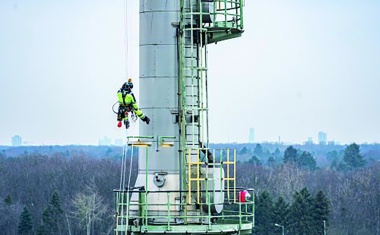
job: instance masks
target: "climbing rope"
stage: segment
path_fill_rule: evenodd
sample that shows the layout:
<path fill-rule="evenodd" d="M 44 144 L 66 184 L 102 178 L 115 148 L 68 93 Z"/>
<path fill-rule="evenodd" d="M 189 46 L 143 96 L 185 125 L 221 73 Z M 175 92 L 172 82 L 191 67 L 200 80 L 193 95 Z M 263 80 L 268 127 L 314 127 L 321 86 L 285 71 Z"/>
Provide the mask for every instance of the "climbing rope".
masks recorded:
<path fill-rule="evenodd" d="M 128 192 L 131 188 L 131 180 L 133 165 L 133 148 L 134 150 L 133 143 L 130 148 L 129 166 L 128 181 L 126 182 L 127 167 L 128 141 L 128 128 L 125 133 L 126 133 L 126 141 L 123 147 L 123 152 L 121 162 L 120 179 L 120 183 L 119 187 L 120 191 L 128 190 L 127 192 L 128 196 L 133 195 Z M 130 0 L 124 0 L 125 7 L 124 8 L 124 25 L 125 33 L 124 37 L 125 55 L 125 60 L 124 64 L 125 68 L 125 81 L 130 77 L 131 70 L 130 55 L 130 45 L 129 47 L 130 39 L 129 40 L 130 32 L 130 27 L 127 26 L 130 24 L 130 8 L 129 4 Z M 130 200 L 129 198 L 126 208 L 123 206 L 121 206 L 120 214 L 123 215 L 127 212 L 127 218 L 129 217 L 129 210 Z M 132 109 L 130 119 L 132 122 L 136 122 L 137 117 Z M 112 111 L 116 114 L 119 112 L 115 110 L 116 103 L 118 105 L 118 100 L 112 107 Z M 129 227 L 129 220 L 130 219 L 126 219 L 126 226 Z M 124 195 L 122 200 L 124 201 Z"/>
<path fill-rule="evenodd" d="M 126 81 L 130 74 L 130 63 L 128 63 L 130 58 L 129 43 L 130 43 L 129 36 L 129 29 L 128 25 L 130 22 L 130 5 L 129 0 L 124 0 L 124 23 L 125 33 L 124 37 L 125 49 L 125 73 Z M 127 141 L 123 147 L 123 152 L 121 166 L 120 185 L 120 190 L 124 190 L 126 187 L 126 185 L 129 189 L 131 180 L 133 161 L 133 145 L 131 146 L 130 157 L 130 163 L 127 186 L 126 183 L 126 175 L 127 171 L 126 167 L 127 161 L 127 153 L 128 145 Z M 133 122 L 136 121 L 136 115 L 132 111 L 130 120 Z M 112 111 L 116 114 L 118 113 L 115 109 L 115 105 L 119 103 L 117 101 L 112 107 Z M 127 131 L 126 129 L 126 135 L 127 133 L 128 129 Z"/>
<path fill-rule="evenodd" d="M 127 80 L 130 76 L 131 71 L 130 54 L 129 45 L 131 40 L 130 39 L 130 25 L 131 27 L 130 20 L 130 0 L 125 0 L 124 3 L 125 3 L 124 12 L 124 29 L 126 29 L 125 32 L 124 36 L 125 52 L 125 64 L 124 62 L 125 68 L 125 80 Z M 129 23 L 129 27 L 128 25 Z"/>
<path fill-rule="evenodd" d="M 128 181 L 126 186 L 126 177 L 127 153 L 128 144 L 126 143 L 123 148 L 123 153 L 122 158 L 121 169 L 120 184 L 119 186 L 120 190 L 124 190 L 126 188 L 130 188 L 132 171 L 133 167 L 133 144 L 131 145 L 130 158 L 130 164 L 129 166 Z"/>

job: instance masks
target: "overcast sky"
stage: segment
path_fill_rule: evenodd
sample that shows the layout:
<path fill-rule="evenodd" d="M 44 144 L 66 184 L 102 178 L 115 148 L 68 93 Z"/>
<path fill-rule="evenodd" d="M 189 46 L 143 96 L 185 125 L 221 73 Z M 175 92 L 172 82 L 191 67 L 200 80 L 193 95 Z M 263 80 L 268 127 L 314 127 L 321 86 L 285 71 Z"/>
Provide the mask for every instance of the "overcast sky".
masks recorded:
<path fill-rule="evenodd" d="M 282 141 L 292 143 L 302 143 L 311 137 L 316 143 L 319 131 L 327 132 L 327 140 L 334 140 L 342 144 L 380 141 L 380 0 L 246 0 L 245 15 L 245 32 L 243 37 L 209 46 L 209 72 L 210 122 L 211 142 L 219 143 L 234 142 L 248 142 L 249 128 L 255 128 L 255 141 Z M 110 108 L 116 100 L 115 92 L 126 78 L 126 68 L 134 79 L 138 77 L 138 0 L 131 5 L 131 40 L 129 45 L 132 57 L 126 67 L 125 18 L 125 4 L 123 0 L 71 0 L 59 1 L 37 0 L 0 0 L 0 145 L 10 145 L 12 135 L 20 135 L 27 144 L 39 145 L 95 144 L 105 136 L 114 139 L 122 138 L 126 133 L 116 127 L 115 115 Z M 135 79 L 135 94 L 138 95 L 138 81 Z M 137 130 L 136 124 L 130 133 Z"/>

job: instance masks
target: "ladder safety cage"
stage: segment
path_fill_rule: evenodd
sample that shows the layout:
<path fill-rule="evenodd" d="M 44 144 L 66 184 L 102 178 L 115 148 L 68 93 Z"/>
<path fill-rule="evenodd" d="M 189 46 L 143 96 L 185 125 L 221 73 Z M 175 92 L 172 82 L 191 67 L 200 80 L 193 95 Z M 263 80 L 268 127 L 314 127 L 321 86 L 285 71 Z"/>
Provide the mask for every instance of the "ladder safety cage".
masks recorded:
<path fill-rule="evenodd" d="M 179 95 L 180 123 L 180 146 L 182 150 L 182 169 L 181 175 L 183 180 L 182 184 L 184 189 L 189 182 L 185 182 L 186 176 L 186 149 L 192 149 L 192 155 L 197 155 L 197 150 L 202 142 L 208 145 L 208 108 L 207 85 L 207 48 L 202 45 L 208 44 L 203 41 L 208 39 L 204 36 L 208 30 L 201 25 L 196 23 L 200 16 L 197 9 L 201 9 L 202 2 L 198 0 L 180 0 L 180 19 L 178 39 L 179 55 L 179 78 L 180 90 Z"/>
<path fill-rule="evenodd" d="M 207 44 L 238 37 L 243 33 L 243 0 L 180 0 L 180 19 L 178 33 L 179 71 L 179 106 L 180 146 L 182 150 L 187 149 L 194 149 L 197 147 L 204 147 L 198 143 L 204 143 L 207 148 L 209 142 L 208 115 L 208 92 Z M 183 177 L 186 173 L 182 172 Z M 183 151 L 183 159 L 185 154 Z"/>
<path fill-rule="evenodd" d="M 245 4 L 245 0 L 189 0 L 191 6 L 193 6 L 191 10 L 185 14 L 196 25 L 192 28 L 203 33 L 199 35 L 205 38 L 202 41 L 202 45 L 206 44 L 213 43 L 238 37 L 244 32 L 244 25 L 243 8 Z"/>

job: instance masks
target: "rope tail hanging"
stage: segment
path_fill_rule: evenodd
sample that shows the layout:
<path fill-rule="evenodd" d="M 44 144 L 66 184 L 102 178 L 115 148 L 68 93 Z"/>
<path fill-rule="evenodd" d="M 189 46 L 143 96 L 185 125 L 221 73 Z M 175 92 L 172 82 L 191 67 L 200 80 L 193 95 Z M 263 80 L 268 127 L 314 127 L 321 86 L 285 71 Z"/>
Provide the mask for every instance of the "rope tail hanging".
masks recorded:
<path fill-rule="evenodd" d="M 119 186 L 120 190 L 126 190 L 127 188 L 127 193 L 132 196 L 129 192 L 131 189 L 131 175 L 132 177 L 134 147 L 132 143 L 130 150 L 129 167 L 128 180 L 126 183 L 127 165 L 128 142 L 127 141 L 123 147 L 123 151 L 121 163 L 120 185 Z M 130 0 L 124 0 L 125 7 L 124 10 L 124 23 L 125 33 L 124 37 L 125 49 L 125 64 L 124 62 L 125 70 L 125 75 L 126 81 L 130 76 L 131 71 L 130 54 L 130 50 L 129 46 L 130 40 L 130 27 L 127 25 L 131 25 L 130 18 Z M 129 200 L 126 207 L 127 217 L 129 217 L 129 204 L 130 206 Z M 117 113 L 115 110 L 115 105 L 119 102 L 116 102 L 112 107 L 113 113 Z M 132 120 L 135 121 L 137 117 L 134 117 L 134 113 L 132 113 Z M 128 136 L 128 130 L 126 130 L 126 136 Z M 127 218 L 127 228 L 129 221 Z M 124 210 L 120 213 L 125 214 Z"/>

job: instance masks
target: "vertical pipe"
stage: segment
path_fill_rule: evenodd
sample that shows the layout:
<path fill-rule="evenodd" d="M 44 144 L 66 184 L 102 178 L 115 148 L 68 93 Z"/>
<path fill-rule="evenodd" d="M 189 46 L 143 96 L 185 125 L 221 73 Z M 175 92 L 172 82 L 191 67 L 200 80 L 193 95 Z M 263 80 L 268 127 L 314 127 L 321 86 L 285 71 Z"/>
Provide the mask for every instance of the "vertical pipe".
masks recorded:
<path fill-rule="evenodd" d="M 205 94 L 205 105 L 206 111 L 205 109 L 206 115 L 206 147 L 209 148 L 209 130 L 208 125 L 209 121 L 208 116 L 208 106 L 209 108 L 208 99 L 208 75 L 207 70 L 206 68 L 205 77 Z M 204 43 L 205 51 L 205 67 L 208 68 L 208 62 L 207 64 L 208 56 L 207 58 L 208 53 L 207 46 L 208 41 L 207 40 L 207 35 L 205 32 L 205 45 Z"/>
<path fill-rule="evenodd" d="M 225 23 L 224 21 L 225 25 L 227 25 L 227 4 L 228 4 L 227 0 L 224 0 L 224 19 Z"/>
<path fill-rule="evenodd" d="M 148 190 L 148 167 L 146 167 L 145 170 L 145 181 L 146 179 L 145 186 L 145 190 Z M 145 160 L 147 166 L 148 164 L 148 147 L 145 147 Z"/>
<path fill-rule="evenodd" d="M 240 26 L 241 30 L 244 26 L 244 22 L 243 19 L 244 21 L 243 16 L 243 0 L 240 0 L 240 7 L 239 5 L 240 9 L 240 15 L 241 19 L 240 17 L 241 22 Z"/>
<path fill-rule="evenodd" d="M 188 193 L 187 197 L 189 205 L 191 202 L 191 182 L 192 184 L 191 179 L 191 159 L 190 150 L 189 148 L 187 155 L 188 153 L 188 165 L 187 163 L 188 167 Z"/>
<path fill-rule="evenodd" d="M 167 225 L 167 229 L 170 230 L 171 230 L 170 227 L 170 222 L 171 218 L 170 211 L 170 194 L 171 193 L 167 192 L 167 213 L 168 215 L 167 222 L 168 220 Z"/>
<path fill-rule="evenodd" d="M 179 133 L 178 137 L 179 145 L 178 143 L 179 167 L 179 184 L 180 196 L 180 200 L 182 203 L 182 199 L 183 181 L 182 183 L 183 178 L 183 174 L 182 169 L 183 159 L 184 155 L 182 147 L 182 135 L 183 134 Z M 175 118 L 179 120 L 177 120 L 179 125 L 182 125 L 179 123 L 181 123 L 180 119 L 182 110 L 181 101 L 181 97 L 180 93 L 181 89 L 181 82 L 177 82 L 177 102 L 178 112 L 176 117 Z M 178 25 L 176 30 L 177 52 L 177 61 L 180 61 L 180 41 L 180 25 Z M 178 73 L 178 80 L 180 80 L 181 76 L 181 66 L 179 62 L 177 67 Z M 181 203 L 180 210 L 181 211 L 183 210 L 182 205 Z M 181 128 L 179 128 L 180 133 L 181 132 Z"/>
<path fill-rule="evenodd" d="M 200 187 L 199 183 L 200 185 L 200 161 L 199 152 L 198 150 L 197 157 L 197 164 L 196 162 L 197 168 L 197 181 L 196 179 L 197 187 L 197 201 L 199 204 L 200 200 L 200 190 L 199 185 Z"/>
<path fill-rule="evenodd" d="M 229 156 L 229 149 L 227 149 L 226 159 L 227 163 L 226 165 L 227 167 L 227 179 L 228 177 L 227 184 L 227 191 L 229 195 L 230 189 L 230 171 Z"/>
<path fill-rule="evenodd" d="M 236 149 L 234 149 L 234 188 L 233 186 L 234 192 L 234 196 L 235 194 L 234 199 L 234 203 L 236 203 Z"/>

